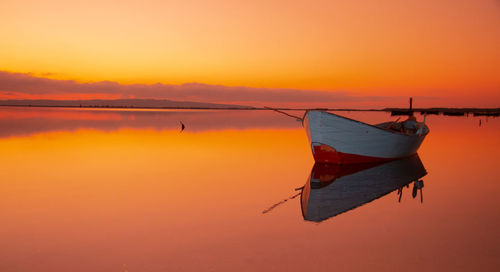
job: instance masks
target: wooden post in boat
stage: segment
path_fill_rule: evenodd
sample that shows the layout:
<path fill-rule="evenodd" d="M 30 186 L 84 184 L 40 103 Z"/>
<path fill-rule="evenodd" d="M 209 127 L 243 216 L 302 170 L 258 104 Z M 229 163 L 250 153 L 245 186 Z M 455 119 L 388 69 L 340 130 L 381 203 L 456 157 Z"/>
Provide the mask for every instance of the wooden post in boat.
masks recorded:
<path fill-rule="evenodd" d="M 412 101 L 413 100 L 412 97 L 410 97 L 409 102 L 409 115 L 412 116 L 413 116 Z"/>

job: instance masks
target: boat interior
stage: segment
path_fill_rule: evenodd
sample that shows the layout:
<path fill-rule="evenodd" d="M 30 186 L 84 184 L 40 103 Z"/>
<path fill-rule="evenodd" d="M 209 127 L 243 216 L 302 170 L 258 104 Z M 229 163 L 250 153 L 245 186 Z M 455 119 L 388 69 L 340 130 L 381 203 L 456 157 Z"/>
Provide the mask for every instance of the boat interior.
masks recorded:
<path fill-rule="evenodd" d="M 386 122 L 374 125 L 377 127 L 388 130 L 405 134 L 412 135 L 424 135 L 428 133 L 428 129 L 425 123 L 416 121 L 416 117 L 411 116 L 406 120 L 399 122 L 399 118 L 395 121 Z"/>

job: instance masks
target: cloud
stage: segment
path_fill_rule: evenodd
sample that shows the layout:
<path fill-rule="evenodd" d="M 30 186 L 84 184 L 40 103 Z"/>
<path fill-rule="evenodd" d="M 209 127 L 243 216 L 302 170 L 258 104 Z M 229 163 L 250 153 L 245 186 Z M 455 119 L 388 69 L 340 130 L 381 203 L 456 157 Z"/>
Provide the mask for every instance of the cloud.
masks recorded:
<path fill-rule="evenodd" d="M 289 89 L 237 87 L 196 83 L 189 83 L 178 85 L 160 84 L 160 83 L 148 85 L 144 84 L 133 84 L 127 85 L 109 81 L 89 83 L 81 83 L 71 80 L 60 80 L 37 77 L 31 74 L 0 71 L 0 98 L 7 99 L 79 99 L 83 97 L 89 99 L 95 98 L 106 99 L 126 98 L 151 99 L 162 99 L 219 103 L 254 105 L 261 105 L 265 104 L 274 105 L 315 105 L 328 103 L 374 101 L 383 100 L 387 98 L 376 96 L 357 96 L 345 91 L 330 92 L 324 91 Z"/>

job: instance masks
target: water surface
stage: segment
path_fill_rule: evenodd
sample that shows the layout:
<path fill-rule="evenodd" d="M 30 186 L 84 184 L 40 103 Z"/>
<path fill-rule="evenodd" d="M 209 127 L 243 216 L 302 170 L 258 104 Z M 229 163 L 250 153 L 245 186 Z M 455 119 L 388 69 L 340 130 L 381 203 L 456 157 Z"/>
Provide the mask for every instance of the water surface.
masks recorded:
<path fill-rule="evenodd" d="M 390 190 L 365 204 L 355 205 L 344 211 L 314 221 L 304 215 L 300 189 L 310 181 L 314 163 L 301 122 L 277 113 L 264 111 L 179 111 L 18 108 L 0 107 L 0 242 L 0 271 L 333 271 L 353 271 L 382 270 L 387 271 L 470 270 L 495 271 L 500 264 L 500 191 L 498 158 L 500 154 L 500 120 L 491 118 L 468 118 L 429 116 L 426 121 L 431 131 L 419 151 L 419 160 L 424 170 L 422 195 L 412 196 L 413 181 L 398 185 L 403 190 Z M 383 113 L 345 113 L 346 116 L 370 122 L 379 122 L 397 119 Z M 407 163 L 402 166 L 382 166 L 383 176 L 404 169 L 393 178 L 403 183 L 402 176 L 416 167 Z M 372 175 L 369 169 L 355 169 L 345 175 L 351 179 L 357 175 Z M 319 205 L 341 209 L 338 202 L 320 201 Z M 186 125 L 186 131 L 180 132 L 180 120 Z M 346 183 L 351 193 L 355 182 Z M 379 179 L 382 186 L 387 179 Z"/>

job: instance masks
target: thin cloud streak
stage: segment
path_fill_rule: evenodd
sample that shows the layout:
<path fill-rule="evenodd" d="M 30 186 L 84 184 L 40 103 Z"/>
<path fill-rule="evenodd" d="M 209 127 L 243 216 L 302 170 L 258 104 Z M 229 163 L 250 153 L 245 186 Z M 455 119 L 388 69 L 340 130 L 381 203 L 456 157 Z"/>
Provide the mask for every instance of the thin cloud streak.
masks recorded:
<path fill-rule="evenodd" d="M 88 99 L 109 97 L 111 99 L 121 98 L 156 99 L 163 99 L 218 103 L 257 105 L 271 104 L 276 105 L 292 105 L 319 104 L 326 105 L 333 103 L 376 101 L 386 100 L 390 98 L 379 96 L 357 96 L 351 93 L 343 91 L 332 92 L 324 91 L 288 89 L 259 88 L 243 87 L 234 87 L 196 83 L 189 83 L 178 85 L 161 84 L 159 83 L 150 85 L 142 84 L 136 84 L 126 85 L 108 81 L 89 83 L 81 83 L 71 80 L 60 80 L 37 77 L 29 74 L 0 71 L 0 97 L 4 99 L 66 99 L 87 97 Z"/>

